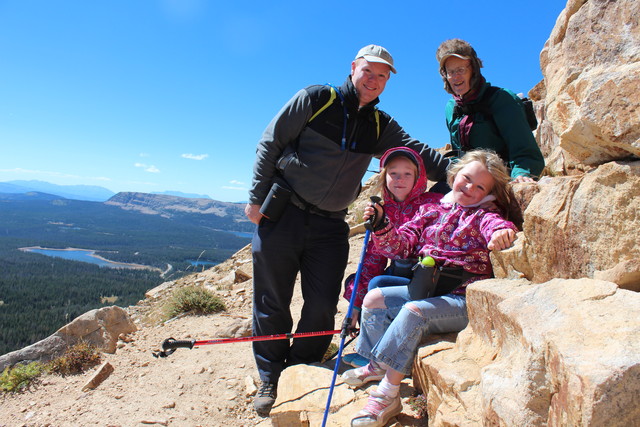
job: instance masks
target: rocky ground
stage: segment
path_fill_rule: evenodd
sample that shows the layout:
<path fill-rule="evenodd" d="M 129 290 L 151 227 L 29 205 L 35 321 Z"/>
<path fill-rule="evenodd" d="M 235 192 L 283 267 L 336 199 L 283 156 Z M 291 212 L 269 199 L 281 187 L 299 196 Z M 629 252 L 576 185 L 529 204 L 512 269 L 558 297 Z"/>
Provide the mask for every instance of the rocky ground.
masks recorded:
<path fill-rule="evenodd" d="M 64 377 L 47 376 L 24 393 L 3 394 L 0 403 L 0 426 L 83 426 L 87 425 L 116 426 L 156 425 L 175 426 L 270 426 L 272 421 L 257 416 L 252 409 L 252 398 L 258 379 L 249 342 L 210 345 L 187 349 L 179 349 L 167 358 L 154 358 L 152 351 L 157 350 L 164 339 L 171 337 L 178 339 L 202 339 L 243 335 L 250 326 L 251 294 L 251 279 L 228 285 L 222 284 L 239 275 L 232 270 L 250 270 L 250 253 L 247 247 L 224 264 L 213 269 L 193 275 L 174 284 L 203 283 L 220 294 L 225 300 L 227 311 L 215 315 L 199 316 L 185 316 L 163 322 L 157 320 L 163 297 L 170 293 L 170 289 L 155 294 L 129 309 L 140 330 L 120 339 L 116 354 L 103 354 L 103 361 L 112 364 L 114 372 L 95 389 L 83 392 L 83 387 L 96 372 L 97 367 L 84 374 Z M 403 413 L 389 425 L 404 426 L 426 425 L 426 421 L 419 419 L 406 402 L 413 392 L 409 378 L 402 392 L 405 403 Z M 347 273 L 355 271 L 360 254 L 362 239 L 361 235 L 353 238 L 351 259 Z M 347 301 L 341 301 L 335 325 L 339 328 L 347 309 Z M 301 302 L 300 293 L 295 294 L 292 313 L 299 313 Z M 346 348 L 345 353 L 354 350 L 352 344 Z M 334 336 L 334 342 L 339 343 L 339 336 Z M 328 425 L 340 425 L 330 421 Z"/>

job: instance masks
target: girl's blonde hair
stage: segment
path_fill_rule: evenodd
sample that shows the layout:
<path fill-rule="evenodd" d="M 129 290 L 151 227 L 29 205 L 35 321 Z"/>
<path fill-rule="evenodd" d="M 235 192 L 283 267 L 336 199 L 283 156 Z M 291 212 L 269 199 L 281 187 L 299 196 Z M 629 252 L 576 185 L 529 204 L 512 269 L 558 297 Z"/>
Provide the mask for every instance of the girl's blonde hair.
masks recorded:
<path fill-rule="evenodd" d="M 419 173 L 418 167 L 415 163 L 415 161 L 411 160 L 408 155 L 402 153 L 402 155 L 395 156 L 387 160 L 384 166 L 380 171 L 375 182 L 375 187 L 377 194 L 384 195 L 383 191 L 386 187 L 386 178 L 389 165 L 394 161 L 399 158 L 403 158 L 410 161 L 414 171 L 414 176 L 417 182 Z M 393 196 L 390 190 L 387 188 L 388 192 Z"/>
<path fill-rule="evenodd" d="M 503 216 L 507 217 L 509 212 L 511 203 L 510 188 L 510 176 L 507 168 L 502 159 L 493 151 L 485 149 L 477 149 L 466 153 L 456 162 L 451 164 L 447 172 L 447 182 L 450 187 L 453 187 L 453 183 L 458 172 L 467 165 L 475 161 L 480 162 L 492 176 L 495 181 L 489 194 L 496 196 L 496 203 L 502 211 Z"/>

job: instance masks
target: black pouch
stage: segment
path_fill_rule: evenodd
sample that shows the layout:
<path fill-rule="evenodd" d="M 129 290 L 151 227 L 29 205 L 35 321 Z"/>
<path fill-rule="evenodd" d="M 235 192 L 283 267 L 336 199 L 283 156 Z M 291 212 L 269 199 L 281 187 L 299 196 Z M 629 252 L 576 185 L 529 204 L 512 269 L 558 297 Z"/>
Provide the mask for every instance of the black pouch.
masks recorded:
<path fill-rule="evenodd" d="M 408 278 L 412 278 L 413 274 L 413 268 L 418 260 L 417 258 L 410 258 L 408 259 L 393 260 L 389 270 L 389 274 L 396 276 Z"/>
<path fill-rule="evenodd" d="M 460 268 L 432 267 L 428 267 L 418 264 L 413 273 L 413 277 L 408 285 L 409 296 L 413 300 L 420 300 L 435 296 L 446 295 L 454 290 L 471 277 L 469 273 Z"/>
<path fill-rule="evenodd" d="M 274 182 L 268 194 L 260 209 L 260 213 L 272 222 L 276 222 L 279 220 L 291 197 L 293 192 L 283 184 Z"/>
<path fill-rule="evenodd" d="M 436 282 L 434 278 L 435 267 L 428 267 L 418 264 L 413 273 L 413 277 L 408 285 L 408 290 L 411 300 L 421 300 L 433 296 L 436 286 Z"/>

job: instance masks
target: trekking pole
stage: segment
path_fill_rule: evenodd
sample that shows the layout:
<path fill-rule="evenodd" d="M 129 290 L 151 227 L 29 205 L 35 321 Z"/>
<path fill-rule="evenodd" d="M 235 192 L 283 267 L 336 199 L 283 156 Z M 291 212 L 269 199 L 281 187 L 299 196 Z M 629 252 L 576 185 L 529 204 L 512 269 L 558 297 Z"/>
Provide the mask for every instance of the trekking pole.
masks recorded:
<path fill-rule="evenodd" d="M 342 353 L 344 346 L 345 339 L 349 331 L 352 320 L 351 318 L 356 295 L 367 247 L 375 218 L 375 216 L 369 218 L 365 224 L 366 229 L 360 260 L 354 281 L 354 286 L 352 291 L 346 317 L 342 325 L 342 329 L 340 335 L 341 338 L 329 392 L 325 410 L 323 418 L 322 427 L 325 427 L 329 411 L 336 379 L 341 360 Z M 381 200 L 378 196 L 373 196 L 369 198 L 373 204 L 378 204 Z"/>
<path fill-rule="evenodd" d="M 328 330 L 326 331 L 274 334 L 270 335 L 229 338 L 212 339 L 206 340 L 177 340 L 173 338 L 165 339 L 162 344 L 162 351 L 157 352 L 153 352 L 153 356 L 157 358 L 162 357 L 167 357 L 173 353 L 177 348 L 191 348 L 206 345 L 231 343 L 240 342 L 249 342 L 287 339 L 309 337 L 338 334 L 342 330 Z"/>

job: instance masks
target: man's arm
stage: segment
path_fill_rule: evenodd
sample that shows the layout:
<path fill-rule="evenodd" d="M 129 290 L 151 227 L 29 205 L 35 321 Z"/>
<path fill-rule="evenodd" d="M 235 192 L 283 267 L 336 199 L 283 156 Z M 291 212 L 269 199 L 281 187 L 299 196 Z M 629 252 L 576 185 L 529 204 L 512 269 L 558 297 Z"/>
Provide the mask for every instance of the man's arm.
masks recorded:
<path fill-rule="evenodd" d="M 432 181 L 446 181 L 446 171 L 450 161 L 435 150 L 427 145 L 413 138 L 391 117 L 381 136 L 378 147 L 382 149 L 376 156 L 383 154 L 387 149 L 399 146 L 407 146 L 420 154 L 423 159 L 428 179 Z"/>
<path fill-rule="evenodd" d="M 291 98 L 267 126 L 257 146 L 252 183 L 249 193 L 249 202 L 245 208 L 245 213 L 252 222 L 257 223 L 262 219 L 259 210 L 269 191 L 276 173 L 276 164 L 284 149 L 295 141 L 305 127 L 312 113 L 311 103 L 306 90 L 302 89 Z"/>

